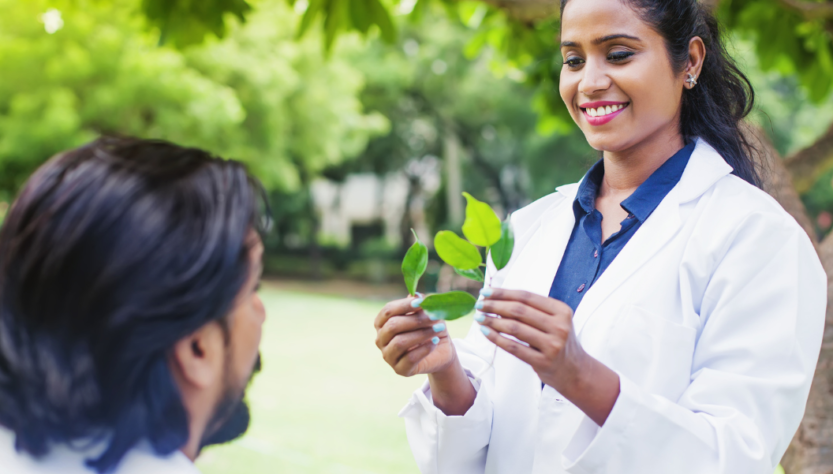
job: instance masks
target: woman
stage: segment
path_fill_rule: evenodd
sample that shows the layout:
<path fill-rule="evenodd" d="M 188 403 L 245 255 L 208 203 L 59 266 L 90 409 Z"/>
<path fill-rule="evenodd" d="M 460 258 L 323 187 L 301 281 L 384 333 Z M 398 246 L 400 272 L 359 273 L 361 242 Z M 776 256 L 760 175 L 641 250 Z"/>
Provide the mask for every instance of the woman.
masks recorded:
<path fill-rule="evenodd" d="M 579 184 L 565 186 L 512 215 L 517 241 L 511 263 L 499 273 L 490 268 L 492 285 L 482 290 L 474 325 L 466 340 L 450 343 L 443 323 L 429 320 L 413 298 L 390 302 L 376 318 L 377 343 L 386 361 L 401 375 L 428 374 L 428 382 L 402 411 L 412 449 L 422 473 L 726 473 L 772 473 L 801 421 L 820 346 L 826 300 L 826 278 L 811 242 L 796 222 L 757 186 L 759 178 L 739 125 L 752 106 L 752 88 L 724 51 L 715 20 L 693 0 L 562 0 L 561 97 L 591 146 L 604 155 Z"/>

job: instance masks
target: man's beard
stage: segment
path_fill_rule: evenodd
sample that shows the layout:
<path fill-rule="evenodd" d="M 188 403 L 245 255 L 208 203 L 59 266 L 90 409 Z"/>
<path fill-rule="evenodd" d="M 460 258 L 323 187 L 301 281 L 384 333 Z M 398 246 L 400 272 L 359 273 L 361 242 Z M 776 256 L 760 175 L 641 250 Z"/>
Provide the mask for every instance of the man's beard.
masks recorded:
<path fill-rule="evenodd" d="M 249 408 L 245 398 L 245 388 L 236 390 L 232 383 L 228 382 L 226 392 L 216 407 L 201 441 L 200 449 L 211 445 L 224 444 L 241 437 L 248 429 L 251 418 Z M 247 382 L 247 386 L 257 372 L 261 371 L 261 358 L 259 353 L 254 367 Z"/>

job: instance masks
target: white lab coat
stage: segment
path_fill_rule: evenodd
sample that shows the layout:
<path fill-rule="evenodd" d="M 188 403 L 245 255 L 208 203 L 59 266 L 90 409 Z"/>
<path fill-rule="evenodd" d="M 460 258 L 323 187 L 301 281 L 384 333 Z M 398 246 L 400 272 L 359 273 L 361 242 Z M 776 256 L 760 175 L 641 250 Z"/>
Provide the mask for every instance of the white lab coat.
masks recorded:
<path fill-rule="evenodd" d="M 603 474 L 772 474 L 801 421 L 820 348 L 825 315 L 827 278 L 806 232 L 768 195 L 731 174 L 731 167 L 706 142 L 699 140 L 679 183 L 673 188 L 584 297 L 574 316 L 574 328 L 584 350 L 618 373 L 622 390 L 606 422 L 600 427 L 548 385 L 543 389 L 532 367 L 492 345 L 474 325 L 466 339 L 454 341 L 460 358 L 477 391 L 475 403 L 464 416 L 446 416 L 433 406 L 428 384 L 419 389 L 401 412 L 415 459 L 423 474 Z M 517 245 L 506 269 L 493 274 L 492 286 L 525 290 L 547 296 L 574 225 L 573 202 L 579 185 L 567 185 L 512 215 Z"/>
<path fill-rule="evenodd" d="M 14 446 L 14 433 L 0 426 L 0 473 L 7 474 L 96 474 L 94 470 L 85 465 L 86 458 L 96 457 L 104 448 L 100 445 L 90 448 L 84 448 L 83 443 L 79 443 L 76 449 L 63 445 L 55 445 L 46 456 L 36 459 L 25 453 L 18 453 Z M 142 442 L 126 454 L 117 468 L 110 474 L 201 474 L 192 462 L 180 450 L 166 457 L 155 455 L 148 443 Z"/>

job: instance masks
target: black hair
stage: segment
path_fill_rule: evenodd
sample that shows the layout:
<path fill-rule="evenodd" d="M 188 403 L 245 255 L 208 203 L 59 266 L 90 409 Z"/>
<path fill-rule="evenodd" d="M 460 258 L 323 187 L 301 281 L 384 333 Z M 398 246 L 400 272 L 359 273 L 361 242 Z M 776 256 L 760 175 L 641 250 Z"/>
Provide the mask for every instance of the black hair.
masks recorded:
<path fill-rule="evenodd" d="M 159 455 L 169 454 L 185 445 L 189 437 L 188 416 L 166 361 L 175 343 L 211 321 L 224 322 L 235 298 L 250 275 L 251 232 L 264 224 L 262 189 L 239 162 L 222 160 L 198 149 L 180 147 L 167 142 L 122 138 L 104 138 L 54 157 L 33 174 L 10 209 L 0 232 L 0 424 L 14 433 L 16 449 L 38 457 L 48 453 L 51 445 L 95 441 L 105 445 L 102 454 L 86 463 L 101 473 L 111 471 L 137 442 L 146 440 Z"/>
<path fill-rule="evenodd" d="M 733 174 L 756 186 L 762 186 L 759 166 L 754 159 L 755 150 L 742 131 L 741 122 L 752 110 L 754 102 L 754 91 L 748 78 L 742 73 L 726 50 L 718 22 L 706 7 L 696 0 L 621 0 L 635 10 L 641 18 L 664 38 L 671 64 L 674 72 L 682 72 L 689 59 L 689 43 L 692 38 L 701 37 L 706 49 L 706 55 L 696 87 L 684 90 L 682 99 L 681 122 L 681 132 L 686 142 L 700 137 L 716 149 L 733 169 Z M 561 0 L 562 18 L 564 9 L 569 0 Z"/>

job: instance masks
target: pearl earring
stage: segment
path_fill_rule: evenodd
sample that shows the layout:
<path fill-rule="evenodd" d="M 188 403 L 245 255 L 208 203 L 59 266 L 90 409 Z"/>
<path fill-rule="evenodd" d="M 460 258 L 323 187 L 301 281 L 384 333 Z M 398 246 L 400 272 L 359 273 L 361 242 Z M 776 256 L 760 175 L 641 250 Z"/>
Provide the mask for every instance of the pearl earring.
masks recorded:
<path fill-rule="evenodd" d="M 692 88 L 697 85 L 697 81 L 695 76 L 693 74 L 689 73 L 688 72 L 686 81 L 685 82 Z"/>

